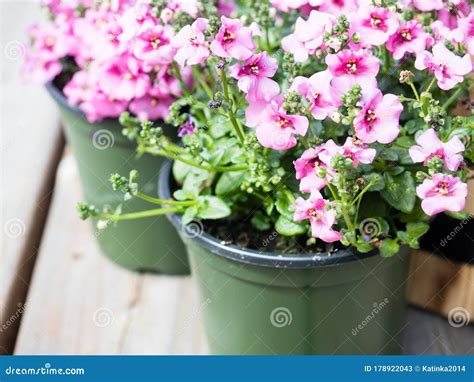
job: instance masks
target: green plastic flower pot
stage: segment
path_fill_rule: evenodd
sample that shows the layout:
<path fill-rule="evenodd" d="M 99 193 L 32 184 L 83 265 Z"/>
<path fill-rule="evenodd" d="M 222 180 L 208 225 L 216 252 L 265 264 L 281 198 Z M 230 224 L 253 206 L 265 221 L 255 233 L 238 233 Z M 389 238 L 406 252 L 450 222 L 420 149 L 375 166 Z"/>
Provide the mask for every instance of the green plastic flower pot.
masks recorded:
<path fill-rule="evenodd" d="M 58 105 L 67 141 L 71 147 L 77 162 L 81 183 L 86 201 L 97 206 L 110 205 L 114 207 L 123 203 L 123 194 L 112 190 L 109 180 L 111 173 L 119 173 L 126 176 L 133 169 L 138 169 L 140 182 L 144 192 L 150 195 L 157 195 L 157 184 L 159 171 L 164 159 L 147 155 L 138 158 L 135 152 L 135 145 L 121 134 L 122 129 L 117 120 L 109 119 L 99 123 L 90 124 L 79 109 L 71 107 L 63 95 L 53 84 L 48 84 L 47 89 Z M 185 249 L 175 229 L 164 216 L 159 216 L 129 221 L 123 221 L 100 230 L 94 225 L 94 233 L 104 254 L 115 263 L 129 270 L 152 272 L 167 274 L 189 274 L 189 267 Z M 129 213 L 154 208 L 150 203 L 135 198 L 123 205 L 123 213 Z"/>
<path fill-rule="evenodd" d="M 219 240 L 203 232 L 201 222 L 193 222 L 183 228 L 179 215 L 169 215 L 170 220 L 181 234 L 187 248 L 193 276 L 197 282 L 201 300 L 200 311 L 202 315 L 211 353 L 216 354 L 276 354 L 280 355 L 303 354 L 400 354 L 400 334 L 404 326 L 405 300 L 405 284 L 407 273 L 408 248 L 402 248 L 398 254 L 390 258 L 383 258 L 376 253 L 360 254 L 351 249 L 338 251 L 330 256 L 323 254 L 286 255 L 275 253 L 265 253 L 224 244 Z M 159 190 L 161 198 L 170 197 L 169 177 L 171 165 L 167 162 L 162 169 Z"/>

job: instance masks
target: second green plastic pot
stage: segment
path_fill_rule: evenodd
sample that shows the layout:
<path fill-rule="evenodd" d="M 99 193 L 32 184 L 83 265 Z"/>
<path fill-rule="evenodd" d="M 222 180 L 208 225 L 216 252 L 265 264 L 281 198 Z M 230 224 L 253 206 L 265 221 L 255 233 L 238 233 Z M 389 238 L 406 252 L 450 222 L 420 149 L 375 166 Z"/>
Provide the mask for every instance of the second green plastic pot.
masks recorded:
<path fill-rule="evenodd" d="M 122 135 L 122 129 L 117 120 L 108 119 L 98 123 L 89 123 L 79 109 L 69 106 L 63 94 L 52 84 L 48 84 L 47 89 L 58 104 L 67 142 L 71 147 L 78 165 L 80 178 L 86 201 L 99 207 L 105 205 L 117 206 L 123 202 L 123 194 L 112 190 L 109 180 L 111 174 L 116 173 L 127 176 L 132 169 L 138 169 L 142 191 L 150 195 L 157 195 L 157 184 L 159 171 L 164 159 L 147 155 L 138 158 L 135 152 L 135 144 Z M 189 274 L 189 268 L 186 251 L 175 229 L 164 216 L 160 216 L 128 221 L 123 221 L 100 230 L 94 225 L 94 233 L 104 254 L 115 263 L 129 270 L 171 274 Z M 135 198 L 123 204 L 123 213 L 135 212 L 157 207 Z"/>
<path fill-rule="evenodd" d="M 192 273 L 197 282 L 200 295 L 200 305 L 199 310 L 202 315 L 211 353 L 216 354 L 396 354 L 400 353 L 400 334 L 404 326 L 405 300 L 405 284 L 407 273 L 408 248 L 402 248 L 398 254 L 390 258 L 383 258 L 376 253 L 359 254 L 350 249 L 339 251 L 330 256 L 323 254 L 286 255 L 254 251 L 224 244 L 202 231 L 202 222 L 192 222 L 190 226 L 183 227 L 179 215 L 169 215 L 170 219 L 182 236 L 188 251 Z M 160 198 L 170 197 L 169 179 L 170 165 L 166 163 L 160 176 Z"/>

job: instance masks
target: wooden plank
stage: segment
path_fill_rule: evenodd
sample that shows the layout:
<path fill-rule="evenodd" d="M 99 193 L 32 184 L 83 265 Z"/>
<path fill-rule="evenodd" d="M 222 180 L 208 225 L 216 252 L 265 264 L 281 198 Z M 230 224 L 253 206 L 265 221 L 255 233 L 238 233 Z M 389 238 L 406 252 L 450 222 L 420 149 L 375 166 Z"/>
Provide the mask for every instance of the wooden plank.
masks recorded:
<path fill-rule="evenodd" d="M 441 317 L 418 309 L 410 308 L 407 313 L 406 320 L 406 326 L 404 330 L 402 341 L 403 350 L 403 354 L 410 355 L 437 355 L 441 354 L 448 355 L 474 355 L 474 327 L 471 325 L 452 325 L 445 319 Z"/>
<path fill-rule="evenodd" d="M 200 312 L 195 292 L 189 277 L 172 277 L 137 274 L 118 268 L 103 256 L 95 242 L 93 230 L 89 223 L 79 221 L 74 206 L 82 198 L 74 159 L 69 155 L 62 160 L 57 177 L 57 186 L 39 254 L 23 320 L 15 350 L 15 354 L 199 354 L 207 352 L 200 321 Z"/>
<path fill-rule="evenodd" d="M 0 288 L 0 354 L 12 352 L 29 282 L 47 211 L 57 165 L 64 144 L 57 119 L 56 108 L 43 88 L 25 83 L 20 79 L 19 70 L 25 51 L 22 41 L 26 41 L 25 29 L 29 24 L 40 19 L 39 3 L 28 1 L 0 1 L 2 55 L 0 109 L 2 157 L 1 174 L 1 219 Z"/>
<path fill-rule="evenodd" d="M 462 314 L 467 317 L 467 320 L 474 322 L 474 265 L 454 262 L 426 251 L 420 250 L 413 253 L 412 260 L 410 266 L 410 277 L 408 281 L 407 292 L 410 303 L 423 309 L 438 313 L 446 317 L 451 317 L 457 314 Z"/>

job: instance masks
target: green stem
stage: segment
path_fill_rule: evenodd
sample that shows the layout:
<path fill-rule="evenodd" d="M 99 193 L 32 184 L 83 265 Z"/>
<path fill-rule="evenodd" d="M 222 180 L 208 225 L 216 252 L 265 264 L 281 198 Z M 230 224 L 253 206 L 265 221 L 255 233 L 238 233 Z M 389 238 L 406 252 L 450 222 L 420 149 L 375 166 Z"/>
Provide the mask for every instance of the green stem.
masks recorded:
<path fill-rule="evenodd" d="M 152 197 L 149 196 L 140 192 L 136 192 L 134 195 L 139 198 L 148 202 L 161 205 L 185 206 L 190 206 L 194 205 L 198 203 L 197 201 L 185 201 L 167 200 L 159 199 Z"/>
<path fill-rule="evenodd" d="M 180 69 L 177 63 L 175 62 L 173 62 L 173 68 L 176 76 L 180 83 L 182 89 L 184 93 L 187 97 L 191 96 L 190 90 L 186 85 L 182 77 Z"/>
<path fill-rule="evenodd" d="M 332 195 L 335 200 L 340 200 L 341 202 L 341 210 L 346 225 L 350 232 L 352 233 L 351 238 L 351 244 L 355 245 L 354 239 L 355 237 L 355 231 L 353 225 L 351 221 L 348 213 L 345 207 L 346 206 L 346 202 L 340 198 L 338 198 L 335 192 L 330 184 L 326 179 L 325 182 Z"/>
<path fill-rule="evenodd" d="M 372 185 L 376 183 L 376 180 L 374 183 L 374 180 L 371 180 L 361 191 L 351 203 L 350 206 L 351 207 L 369 190 Z"/>
<path fill-rule="evenodd" d="M 414 94 L 417 101 L 420 102 L 420 97 L 412 81 L 408 81 L 407 83 L 408 83 L 412 90 Z"/>
<path fill-rule="evenodd" d="M 265 39 L 266 49 L 268 52 L 268 54 L 271 54 L 272 48 L 270 43 L 269 34 L 269 30 L 268 25 L 265 29 Z"/>
<path fill-rule="evenodd" d="M 385 63 L 386 69 L 386 73 L 388 73 L 390 72 L 391 62 L 391 57 L 390 53 L 387 48 L 384 48 Z"/>
<path fill-rule="evenodd" d="M 300 136 L 301 140 L 303 143 L 306 149 L 307 147 L 307 149 L 310 148 L 309 142 L 308 141 L 306 137 L 304 136 Z"/>
<path fill-rule="evenodd" d="M 427 88 L 423 91 L 425 92 L 429 92 L 429 91 L 435 82 L 436 81 L 436 77 L 433 77 Z"/>
<path fill-rule="evenodd" d="M 148 217 L 156 216 L 173 213 L 182 211 L 182 207 L 174 207 L 172 208 L 161 208 L 138 212 L 119 215 L 105 214 L 101 214 L 96 216 L 96 218 L 109 220 L 113 222 L 124 220 L 130 220 Z"/>
<path fill-rule="evenodd" d="M 460 86 L 448 99 L 443 105 L 442 108 L 444 110 L 446 110 L 458 96 L 459 94 L 463 89 Z"/>
<path fill-rule="evenodd" d="M 228 86 L 227 78 L 226 74 L 226 70 L 223 68 L 221 71 L 220 76 L 223 88 L 224 94 L 226 101 L 231 104 L 230 105 L 228 109 L 229 114 L 229 118 L 239 139 L 242 144 L 244 141 L 244 134 L 242 130 L 235 117 L 235 115 L 233 109 L 233 101 L 230 96 Z"/>
<path fill-rule="evenodd" d="M 189 159 L 180 156 L 176 153 L 167 151 L 166 149 L 160 150 L 149 148 L 145 148 L 144 151 L 150 154 L 155 155 L 161 156 L 184 163 L 196 168 L 211 172 L 223 172 L 240 171 L 244 171 L 248 169 L 248 165 L 242 165 L 220 166 L 210 166 L 203 164 L 198 164 Z"/>
<path fill-rule="evenodd" d="M 194 162 L 193 161 L 178 155 L 177 153 L 166 151 L 165 149 L 161 150 L 154 149 L 150 148 L 145 148 L 144 151 L 150 154 L 155 155 L 161 156 L 175 160 L 189 165 L 193 167 L 201 169 L 207 171 L 211 171 L 215 170 L 212 167 L 204 165 L 201 165 Z"/>
<path fill-rule="evenodd" d="M 201 73 L 200 73 L 198 68 L 195 67 L 197 66 L 193 66 L 193 73 L 195 77 L 203 88 L 207 95 L 210 99 L 213 99 L 213 93 L 206 82 L 203 78 Z"/>

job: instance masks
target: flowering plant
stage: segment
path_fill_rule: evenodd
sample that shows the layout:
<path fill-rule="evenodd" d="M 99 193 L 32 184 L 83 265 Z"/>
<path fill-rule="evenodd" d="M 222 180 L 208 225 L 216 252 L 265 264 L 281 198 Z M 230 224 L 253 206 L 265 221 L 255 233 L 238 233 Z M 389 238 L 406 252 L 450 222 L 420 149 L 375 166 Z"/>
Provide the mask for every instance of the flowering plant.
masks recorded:
<path fill-rule="evenodd" d="M 32 81 L 43 84 L 53 80 L 64 93 L 71 105 L 78 105 L 91 123 L 107 117 L 116 117 L 128 110 L 142 120 L 164 119 L 168 114 L 168 108 L 182 94 L 179 84 L 180 80 L 191 86 L 191 71 L 187 68 L 180 69 L 174 62 L 176 48 L 170 43 L 177 29 L 198 15 L 197 0 L 144 1 L 127 0 L 98 1 L 94 0 L 42 0 L 42 4 L 50 19 L 44 26 L 34 25 L 29 28 L 30 46 L 26 53 L 24 71 Z M 225 2 L 219 2 L 219 11 L 224 13 L 229 10 Z"/>
<path fill-rule="evenodd" d="M 79 204 L 81 218 L 91 217 L 112 221 L 169 213 L 181 213 L 184 225 L 196 219 L 205 220 L 209 231 L 225 239 L 232 230 L 244 230 L 251 235 L 275 229 L 279 235 L 274 247 L 287 251 L 306 252 L 341 246 L 353 246 L 363 253 L 378 249 L 383 256 L 395 255 L 401 243 L 416 248 L 420 237 L 427 232 L 430 216 L 443 212 L 462 218 L 466 195 L 467 162 L 473 160 L 474 121 L 469 111 L 466 116 L 451 116 L 455 101 L 469 89 L 473 38 L 473 14 L 467 2 L 445 3 L 441 1 L 404 1 L 402 5 L 390 0 L 360 1 L 296 1 L 275 0 L 237 7 L 241 17 L 199 17 L 178 32 L 170 43 L 177 49 L 173 58 L 183 69 L 191 67 L 199 87 L 192 89 L 181 83 L 184 95 L 171 105 L 167 122 L 177 127 L 182 138 L 182 146 L 170 142 L 159 127 L 125 113 L 121 118 L 125 134 L 137 141 L 139 151 L 174 159 L 173 175 L 176 185 L 174 200 L 161 200 L 141 193 L 135 171 L 127 177 L 116 174 L 111 177 L 113 187 L 125 192 L 125 199 L 136 197 L 168 207 L 131 214 Z M 220 220 L 222 227 L 229 221 L 225 235 L 212 220 Z"/>

